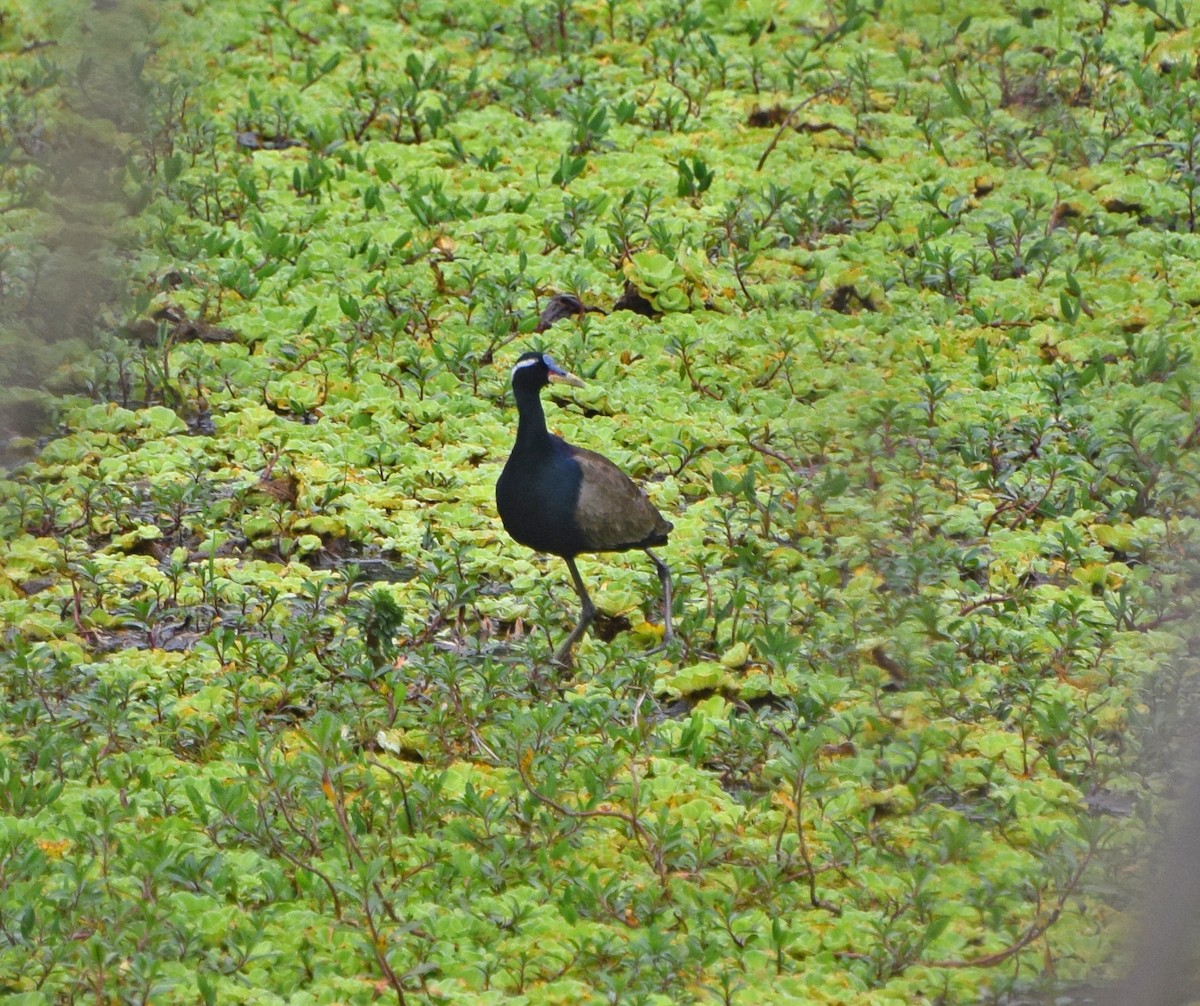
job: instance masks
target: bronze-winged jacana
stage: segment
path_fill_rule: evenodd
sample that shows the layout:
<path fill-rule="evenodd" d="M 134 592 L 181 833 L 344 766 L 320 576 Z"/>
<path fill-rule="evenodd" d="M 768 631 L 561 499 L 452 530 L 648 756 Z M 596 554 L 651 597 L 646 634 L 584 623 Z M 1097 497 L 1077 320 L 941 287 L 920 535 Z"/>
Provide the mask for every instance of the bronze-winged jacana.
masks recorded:
<path fill-rule="evenodd" d="M 665 544 L 673 525 L 664 518 L 646 496 L 615 464 L 596 452 L 572 445 L 548 432 L 539 391 L 551 380 L 582 387 L 583 381 L 558 366 L 548 354 L 528 351 L 517 360 L 510 378 L 519 415 L 516 441 L 496 486 L 497 508 L 505 529 L 514 540 L 530 548 L 564 558 L 583 606 L 579 621 L 555 655 L 555 662 L 570 668 L 572 648 L 591 623 L 596 613 L 574 559 L 580 553 L 643 549 L 655 564 L 664 597 L 664 642 L 671 638 L 671 581 L 669 567 L 650 550 L 650 546 Z"/>

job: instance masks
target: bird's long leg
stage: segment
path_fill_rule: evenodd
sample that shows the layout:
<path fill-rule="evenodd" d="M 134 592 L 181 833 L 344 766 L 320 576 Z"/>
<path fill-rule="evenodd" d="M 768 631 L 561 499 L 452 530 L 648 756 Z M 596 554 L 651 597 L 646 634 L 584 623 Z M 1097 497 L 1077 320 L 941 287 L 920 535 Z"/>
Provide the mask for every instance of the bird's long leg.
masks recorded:
<path fill-rule="evenodd" d="M 672 616 L 672 585 L 669 567 L 648 548 L 644 550 L 654 563 L 662 586 L 664 613 L 664 630 L 663 643 L 669 642 L 673 637 Z"/>
<path fill-rule="evenodd" d="M 593 621 L 596 611 L 595 607 L 587 591 L 573 558 L 567 556 L 565 560 L 573 579 L 575 588 L 582 602 L 582 611 L 577 624 L 555 655 L 554 661 L 567 669 L 573 666 L 572 649 Z"/>

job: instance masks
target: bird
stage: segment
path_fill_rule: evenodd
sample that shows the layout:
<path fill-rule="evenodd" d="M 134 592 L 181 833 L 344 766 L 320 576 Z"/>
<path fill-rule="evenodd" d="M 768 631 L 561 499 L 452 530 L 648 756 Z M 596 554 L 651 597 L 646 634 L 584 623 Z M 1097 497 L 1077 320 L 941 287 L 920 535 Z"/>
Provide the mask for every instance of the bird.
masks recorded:
<path fill-rule="evenodd" d="M 664 518 L 647 496 L 620 468 L 603 455 L 569 443 L 548 431 L 540 397 L 541 389 L 551 381 L 584 387 L 584 381 L 560 367 L 547 352 L 529 351 L 520 356 L 512 369 L 511 384 L 518 412 L 516 440 L 496 485 L 496 506 L 506 532 L 520 545 L 564 558 L 583 607 L 578 622 L 554 656 L 554 662 L 567 669 L 573 667 L 572 649 L 594 619 L 596 610 L 574 560 L 580 553 L 644 550 L 654 564 L 662 587 L 664 606 L 664 644 L 672 640 L 672 587 L 669 567 L 650 548 L 666 544 L 674 525 Z"/>
<path fill-rule="evenodd" d="M 585 306 L 577 296 L 569 293 L 555 293 L 549 299 L 540 315 L 536 330 L 540 333 L 545 331 L 562 319 L 591 313 L 606 314 L 602 308 Z"/>

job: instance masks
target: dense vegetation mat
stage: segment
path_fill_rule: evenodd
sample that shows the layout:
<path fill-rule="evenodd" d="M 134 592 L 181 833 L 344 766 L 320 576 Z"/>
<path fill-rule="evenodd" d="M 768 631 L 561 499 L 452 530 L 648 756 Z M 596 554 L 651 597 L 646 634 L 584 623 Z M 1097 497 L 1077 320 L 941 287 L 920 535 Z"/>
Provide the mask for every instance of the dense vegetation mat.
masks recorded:
<path fill-rule="evenodd" d="M 0 993 L 11 1003 L 689 1003 L 959 1004 L 1076 1001 L 1104 969 L 1129 895 L 1114 879 L 1153 825 L 1172 766 L 1169 739 L 1195 708 L 1189 657 L 1197 475 L 1200 131 L 1193 4 L 1058 3 L 533 1 L 61 2 L 0 15 L 3 408 L 12 464 L 0 491 Z M 546 395 L 551 427 L 632 472 L 672 522 L 678 644 L 657 654 L 657 578 L 640 556 L 583 561 L 603 616 L 565 680 L 548 663 L 578 607 L 563 568 L 508 541 L 494 513 L 493 486 L 514 432 L 508 368 L 528 347 L 546 348 L 589 385 Z"/>

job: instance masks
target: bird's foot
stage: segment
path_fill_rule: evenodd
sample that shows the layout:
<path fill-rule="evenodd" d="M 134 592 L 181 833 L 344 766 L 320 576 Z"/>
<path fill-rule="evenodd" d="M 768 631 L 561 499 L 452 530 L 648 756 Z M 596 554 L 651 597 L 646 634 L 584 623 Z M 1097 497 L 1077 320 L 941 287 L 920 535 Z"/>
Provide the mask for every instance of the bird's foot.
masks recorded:
<path fill-rule="evenodd" d="M 646 651 L 647 655 L 650 655 L 667 651 L 675 641 L 676 637 L 669 624 L 664 629 L 662 640 L 658 644 Z"/>
<path fill-rule="evenodd" d="M 573 678 L 573 673 L 571 669 L 564 668 L 552 661 L 547 665 L 535 665 L 529 677 L 529 686 L 531 695 L 535 701 L 550 698 L 561 700 Z"/>
<path fill-rule="evenodd" d="M 568 676 L 574 671 L 574 662 L 573 651 L 574 641 L 572 640 L 558 649 L 552 658 L 551 663 Z"/>

